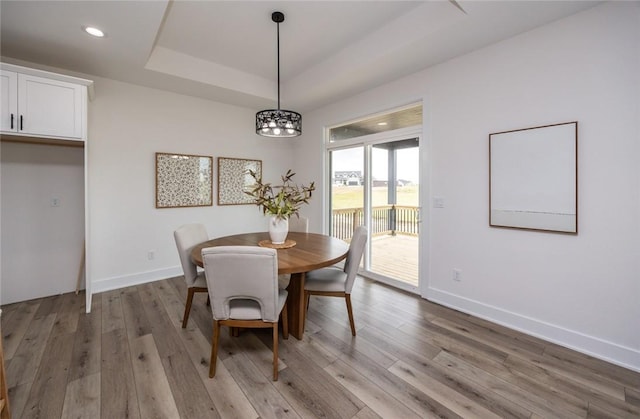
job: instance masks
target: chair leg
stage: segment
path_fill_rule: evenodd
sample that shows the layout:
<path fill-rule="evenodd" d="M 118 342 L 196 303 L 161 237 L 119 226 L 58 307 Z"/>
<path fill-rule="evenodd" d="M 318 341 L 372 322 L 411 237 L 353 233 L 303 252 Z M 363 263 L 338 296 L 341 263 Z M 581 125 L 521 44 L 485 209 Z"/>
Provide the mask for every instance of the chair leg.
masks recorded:
<path fill-rule="evenodd" d="M 189 316 L 193 298 L 195 291 L 193 287 L 188 289 L 188 293 L 186 302 L 185 307 L 185 311 L 183 317 L 182 328 L 186 328 Z"/>
<path fill-rule="evenodd" d="M 273 336 L 273 381 L 278 381 L 278 322 L 274 322 L 272 330 Z"/>
<path fill-rule="evenodd" d="M 284 339 L 288 339 L 289 335 L 288 322 L 288 310 L 287 303 L 285 303 L 282 310 L 281 315 L 282 319 L 283 337 Z"/>
<path fill-rule="evenodd" d="M 352 335 L 352 336 L 356 336 L 356 332 L 353 315 L 352 307 L 351 303 L 350 294 L 345 294 L 345 300 L 346 302 L 349 319 Z"/>
<path fill-rule="evenodd" d="M 219 322 L 216 320 L 214 320 L 213 329 L 212 344 L 212 348 L 210 361 L 209 378 L 214 378 L 216 371 L 217 355 L 219 338 L 220 328 Z"/>

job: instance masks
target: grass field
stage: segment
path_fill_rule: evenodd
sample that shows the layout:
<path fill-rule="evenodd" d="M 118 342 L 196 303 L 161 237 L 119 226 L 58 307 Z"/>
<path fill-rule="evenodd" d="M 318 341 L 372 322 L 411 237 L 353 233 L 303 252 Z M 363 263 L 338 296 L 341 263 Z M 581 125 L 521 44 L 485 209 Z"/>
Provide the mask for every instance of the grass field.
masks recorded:
<path fill-rule="evenodd" d="M 363 208 L 364 186 L 332 186 L 332 210 L 351 208 Z M 397 188 L 397 205 L 404 206 L 418 206 L 419 198 L 418 189 L 419 191 L 419 185 L 410 185 Z M 387 194 L 387 187 L 383 186 L 381 187 L 373 187 L 372 203 L 374 207 L 388 205 Z"/>

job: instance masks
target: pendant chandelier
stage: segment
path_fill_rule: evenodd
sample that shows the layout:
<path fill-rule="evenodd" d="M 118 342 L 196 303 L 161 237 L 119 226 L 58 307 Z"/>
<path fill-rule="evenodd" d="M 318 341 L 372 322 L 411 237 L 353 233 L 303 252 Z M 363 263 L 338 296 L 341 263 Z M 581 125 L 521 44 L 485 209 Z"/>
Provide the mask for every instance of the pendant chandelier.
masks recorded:
<path fill-rule="evenodd" d="M 277 11 L 272 13 L 272 21 L 277 24 L 277 109 L 262 110 L 256 114 L 256 134 L 268 137 L 278 137 L 282 138 L 299 136 L 301 134 L 302 122 L 302 118 L 299 113 L 292 111 L 280 109 L 280 68 L 279 45 L 279 24 L 284 21 L 285 17 L 283 13 Z"/>

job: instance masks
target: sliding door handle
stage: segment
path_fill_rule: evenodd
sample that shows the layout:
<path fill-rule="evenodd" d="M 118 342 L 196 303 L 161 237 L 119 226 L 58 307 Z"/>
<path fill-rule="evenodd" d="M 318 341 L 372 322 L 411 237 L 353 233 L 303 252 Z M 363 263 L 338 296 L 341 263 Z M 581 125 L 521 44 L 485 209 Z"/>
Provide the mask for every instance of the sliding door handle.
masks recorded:
<path fill-rule="evenodd" d="M 15 114 L 11 113 L 10 118 L 10 129 L 13 129 L 14 127 L 14 115 Z"/>
<path fill-rule="evenodd" d="M 20 129 L 22 132 L 23 128 L 23 115 L 20 115 Z"/>

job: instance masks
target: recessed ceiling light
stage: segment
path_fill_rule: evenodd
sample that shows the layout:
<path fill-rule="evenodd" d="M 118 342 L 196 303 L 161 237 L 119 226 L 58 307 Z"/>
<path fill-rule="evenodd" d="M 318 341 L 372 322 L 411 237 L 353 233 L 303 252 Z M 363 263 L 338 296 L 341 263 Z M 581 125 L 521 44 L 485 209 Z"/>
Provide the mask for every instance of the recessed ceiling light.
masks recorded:
<path fill-rule="evenodd" d="M 389 124 L 386 122 L 380 122 L 376 124 L 380 126 L 385 126 Z"/>
<path fill-rule="evenodd" d="M 105 35 L 105 33 L 101 30 L 97 28 L 89 26 L 84 26 L 82 27 L 85 32 L 95 37 L 104 37 Z"/>

